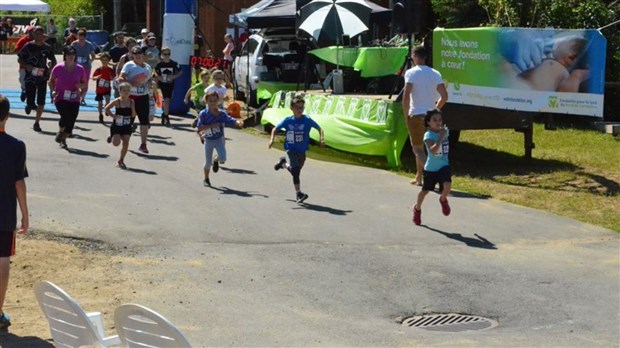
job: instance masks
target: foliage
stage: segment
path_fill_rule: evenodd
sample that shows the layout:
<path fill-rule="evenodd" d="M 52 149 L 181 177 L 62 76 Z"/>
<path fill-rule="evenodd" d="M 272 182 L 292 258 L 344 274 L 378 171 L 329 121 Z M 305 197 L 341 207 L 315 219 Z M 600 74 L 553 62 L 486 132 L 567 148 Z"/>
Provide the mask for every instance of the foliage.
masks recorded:
<path fill-rule="evenodd" d="M 78 16 L 99 15 L 105 13 L 108 1 L 102 0 L 73 0 L 69 1 L 65 0 L 45 0 L 50 5 L 52 15 L 65 16 L 69 17 L 74 16 Z"/>

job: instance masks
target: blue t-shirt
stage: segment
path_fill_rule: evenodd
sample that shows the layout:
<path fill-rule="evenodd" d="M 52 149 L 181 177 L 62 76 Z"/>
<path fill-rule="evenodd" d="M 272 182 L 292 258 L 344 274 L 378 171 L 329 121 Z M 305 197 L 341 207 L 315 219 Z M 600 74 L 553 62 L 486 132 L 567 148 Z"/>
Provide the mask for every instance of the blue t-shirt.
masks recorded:
<path fill-rule="evenodd" d="M 211 113 L 208 109 L 203 109 L 198 116 L 198 120 L 197 127 L 215 124 L 219 124 L 217 127 L 206 129 L 204 133 L 205 139 L 210 140 L 216 140 L 224 136 L 224 125 L 235 125 L 238 120 L 228 115 L 226 112 L 220 110 L 219 114 L 217 116 Z"/>
<path fill-rule="evenodd" d="M 449 161 L 448 157 L 449 151 L 449 130 L 446 130 L 446 134 L 439 150 L 436 154 L 432 153 L 429 146 L 426 142 L 427 140 L 431 140 L 435 143 L 440 139 L 440 133 L 429 130 L 425 132 L 423 139 L 427 150 L 428 155 L 424 167 L 424 171 L 437 172 L 442 168 L 449 165 Z"/>
<path fill-rule="evenodd" d="M 284 145 L 285 149 L 289 151 L 302 153 L 307 151 L 309 142 L 309 135 L 311 128 L 315 128 L 320 131 L 320 127 L 316 122 L 306 115 L 302 115 L 298 120 L 295 116 L 290 116 L 281 121 L 276 127 L 276 129 L 285 129 L 285 141 Z"/>

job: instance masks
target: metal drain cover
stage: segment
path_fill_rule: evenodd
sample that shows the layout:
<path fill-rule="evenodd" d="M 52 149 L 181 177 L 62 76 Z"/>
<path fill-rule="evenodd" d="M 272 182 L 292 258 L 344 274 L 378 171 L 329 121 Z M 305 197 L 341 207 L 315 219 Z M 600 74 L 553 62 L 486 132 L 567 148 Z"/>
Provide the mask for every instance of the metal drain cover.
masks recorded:
<path fill-rule="evenodd" d="M 457 332 L 484 330 L 493 328 L 497 326 L 498 322 L 495 320 L 478 316 L 462 314 L 448 313 L 450 314 L 434 314 L 415 316 L 407 318 L 402 321 L 402 325 L 432 331 Z"/>

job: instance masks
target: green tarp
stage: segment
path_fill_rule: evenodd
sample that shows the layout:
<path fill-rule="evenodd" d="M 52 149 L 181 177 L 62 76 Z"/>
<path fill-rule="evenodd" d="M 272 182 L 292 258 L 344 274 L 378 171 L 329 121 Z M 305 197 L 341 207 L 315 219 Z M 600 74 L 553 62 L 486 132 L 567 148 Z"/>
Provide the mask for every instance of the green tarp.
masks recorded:
<path fill-rule="evenodd" d="M 329 96 L 305 94 L 306 105 L 305 113 L 311 117 L 325 130 L 325 142 L 328 146 L 340 150 L 359 154 L 385 156 L 390 167 L 397 167 L 401 166 L 400 157 L 403 146 L 408 138 L 408 134 L 402 110 L 402 104 L 386 100 L 377 100 L 366 98 L 339 96 Z M 292 115 L 289 105 L 292 98 L 296 93 L 283 91 L 275 94 L 271 102 L 271 107 L 265 110 L 262 115 L 261 123 L 275 125 L 288 116 Z M 314 129 L 310 135 L 312 139 L 318 141 L 319 137 L 318 133 Z"/>
<path fill-rule="evenodd" d="M 260 81 L 257 85 L 257 99 L 270 100 L 274 94 L 279 91 L 293 91 L 297 90 L 297 83 L 288 83 L 277 81 Z M 300 89 L 304 87 L 303 80 L 300 85 Z"/>
<path fill-rule="evenodd" d="M 351 67 L 360 72 L 362 77 L 378 77 L 391 75 L 395 75 L 402 66 L 407 55 L 408 47 L 351 47 L 332 46 L 313 50 L 308 52 L 319 58 L 333 64 L 338 64 L 345 67 Z"/>

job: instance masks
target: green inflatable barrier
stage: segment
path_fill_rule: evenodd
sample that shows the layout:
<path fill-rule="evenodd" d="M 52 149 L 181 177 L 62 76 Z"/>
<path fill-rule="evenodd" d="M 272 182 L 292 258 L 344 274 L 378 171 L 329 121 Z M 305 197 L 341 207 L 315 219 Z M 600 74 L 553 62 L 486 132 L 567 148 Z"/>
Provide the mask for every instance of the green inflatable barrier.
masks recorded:
<path fill-rule="evenodd" d="M 357 154 L 385 156 L 389 166 L 395 168 L 401 166 L 400 157 L 403 146 L 408 138 L 408 134 L 402 110 L 402 104 L 386 100 L 377 100 L 346 96 L 305 94 L 306 107 L 305 113 L 311 117 L 323 128 L 325 135 L 325 143 L 332 148 Z M 292 115 L 289 105 L 293 96 L 300 93 L 281 91 L 275 94 L 270 102 L 270 107 L 263 112 L 261 121 L 262 125 L 269 124 L 276 125 L 284 118 Z M 313 140 L 318 141 L 319 135 L 317 131 L 313 130 L 310 135 Z"/>

